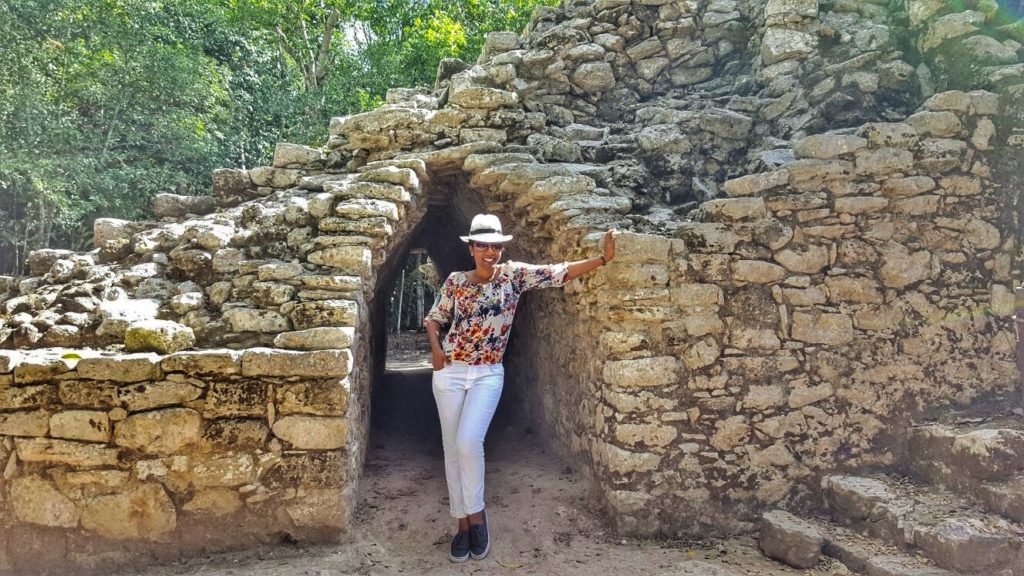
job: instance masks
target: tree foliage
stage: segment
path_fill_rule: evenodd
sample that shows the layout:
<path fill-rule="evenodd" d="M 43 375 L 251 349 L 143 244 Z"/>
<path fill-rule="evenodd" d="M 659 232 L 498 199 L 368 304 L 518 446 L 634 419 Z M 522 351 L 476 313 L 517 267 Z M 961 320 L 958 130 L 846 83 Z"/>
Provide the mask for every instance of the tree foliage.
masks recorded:
<path fill-rule="evenodd" d="M 220 166 L 247 167 L 267 163 L 278 140 L 322 145 L 330 116 L 356 113 L 379 105 L 389 87 L 432 84 L 438 62 L 447 56 L 475 60 L 487 31 L 522 28 L 536 4 L 547 0 L 0 0 L 0 58 L 6 65 L 0 80 L 0 272 L 21 272 L 27 251 L 50 246 L 86 248 L 95 217 L 144 218 L 157 192 L 202 193 L 209 188 L 211 170 Z"/>

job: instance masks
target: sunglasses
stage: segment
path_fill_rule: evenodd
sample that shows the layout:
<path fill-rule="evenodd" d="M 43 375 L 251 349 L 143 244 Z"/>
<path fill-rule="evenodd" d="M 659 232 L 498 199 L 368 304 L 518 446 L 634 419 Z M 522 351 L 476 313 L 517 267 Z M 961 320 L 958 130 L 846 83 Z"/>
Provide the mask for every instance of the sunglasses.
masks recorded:
<path fill-rule="evenodd" d="M 491 243 L 475 242 L 471 242 L 472 246 L 480 250 L 495 249 L 493 250 L 500 251 L 503 249 L 503 245 L 499 243 Z"/>

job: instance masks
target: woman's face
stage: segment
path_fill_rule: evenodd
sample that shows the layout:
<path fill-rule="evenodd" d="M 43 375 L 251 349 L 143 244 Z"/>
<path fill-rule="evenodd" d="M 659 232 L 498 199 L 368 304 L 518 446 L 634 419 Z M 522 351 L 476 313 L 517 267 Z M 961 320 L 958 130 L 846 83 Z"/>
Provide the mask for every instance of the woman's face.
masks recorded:
<path fill-rule="evenodd" d="M 477 268 L 487 269 L 492 267 L 500 262 L 503 246 L 499 243 L 483 243 L 471 241 L 469 248 Z"/>

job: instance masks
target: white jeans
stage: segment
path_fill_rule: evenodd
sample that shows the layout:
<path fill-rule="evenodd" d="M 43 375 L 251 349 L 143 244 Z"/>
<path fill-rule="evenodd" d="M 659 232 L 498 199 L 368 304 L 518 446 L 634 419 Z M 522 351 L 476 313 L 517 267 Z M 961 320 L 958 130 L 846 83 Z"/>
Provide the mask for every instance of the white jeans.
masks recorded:
<path fill-rule="evenodd" d="M 474 366 L 462 363 L 453 363 L 433 373 L 432 385 L 441 425 L 447 485 L 449 493 L 451 515 L 457 519 L 484 510 L 484 438 L 497 406 L 502 391 L 504 370 L 502 364 Z"/>

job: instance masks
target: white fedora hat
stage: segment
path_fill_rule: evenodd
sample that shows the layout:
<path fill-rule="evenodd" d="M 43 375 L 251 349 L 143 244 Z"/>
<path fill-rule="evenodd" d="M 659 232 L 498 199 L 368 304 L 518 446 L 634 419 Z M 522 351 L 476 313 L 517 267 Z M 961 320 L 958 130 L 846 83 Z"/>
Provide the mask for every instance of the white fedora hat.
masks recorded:
<path fill-rule="evenodd" d="M 470 227 L 470 231 L 468 236 L 460 236 L 461 240 L 466 243 L 473 241 L 491 243 L 497 243 L 506 242 L 512 239 L 512 235 L 504 235 L 502 232 L 502 226 L 497 216 L 492 214 L 478 214 L 473 217 Z"/>

